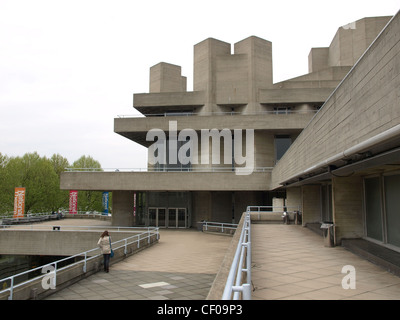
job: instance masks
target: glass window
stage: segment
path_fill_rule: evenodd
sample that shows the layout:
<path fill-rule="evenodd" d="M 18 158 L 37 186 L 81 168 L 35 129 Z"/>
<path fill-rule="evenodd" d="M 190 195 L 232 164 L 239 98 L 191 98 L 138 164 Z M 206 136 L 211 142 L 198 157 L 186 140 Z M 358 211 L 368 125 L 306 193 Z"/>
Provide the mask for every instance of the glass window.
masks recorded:
<path fill-rule="evenodd" d="M 289 114 L 291 112 L 291 108 L 289 107 L 274 107 L 274 113 L 277 114 Z"/>
<path fill-rule="evenodd" d="M 366 216 L 367 236 L 377 240 L 383 241 L 382 232 L 382 221 L 381 198 L 380 179 L 381 178 L 377 177 L 365 179 L 365 196 Z"/>
<path fill-rule="evenodd" d="M 400 246 L 400 197 L 399 199 L 400 191 L 400 175 L 394 175 L 390 176 L 384 176 L 385 196 L 385 204 L 387 224 L 387 242 L 396 246 Z"/>
<path fill-rule="evenodd" d="M 288 150 L 292 142 L 290 135 L 278 135 L 276 136 L 275 137 L 275 149 L 276 161 L 279 161 L 287 150 Z"/>

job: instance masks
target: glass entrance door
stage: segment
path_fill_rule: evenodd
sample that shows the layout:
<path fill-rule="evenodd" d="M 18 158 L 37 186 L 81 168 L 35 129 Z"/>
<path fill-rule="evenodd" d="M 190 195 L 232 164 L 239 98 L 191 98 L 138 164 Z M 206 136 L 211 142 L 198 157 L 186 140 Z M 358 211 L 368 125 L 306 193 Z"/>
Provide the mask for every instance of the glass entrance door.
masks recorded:
<path fill-rule="evenodd" d="M 186 228 L 187 226 L 187 221 L 186 208 L 168 208 L 168 227 L 171 228 Z"/>
<path fill-rule="evenodd" d="M 149 226 L 164 227 L 166 227 L 166 209 L 164 208 L 149 208 L 148 213 L 149 220 L 148 223 Z"/>
<path fill-rule="evenodd" d="M 166 209 L 164 208 L 157 208 L 158 212 L 157 214 L 158 218 L 157 227 L 166 227 Z"/>
<path fill-rule="evenodd" d="M 186 209 L 184 208 L 178 208 L 177 211 L 177 227 L 180 228 L 187 228 L 187 220 Z"/>
<path fill-rule="evenodd" d="M 149 208 L 148 213 L 148 226 L 157 226 L 157 208 Z"/>
<path fill-rule="evenodd" d="M 176 228 L 177 226 L 177 212 L 176 214 L 177 209 L 175 208 L 168 208 L 168 227 L 171 228 Z"/>
<path fill-rule="evenodd" d="M 170 228 L 187 228 L 188 225 L 187 220 L 186 208 L 149 208 L 148 210 L 149 224 L 147 225 L 152 226 Z"/>

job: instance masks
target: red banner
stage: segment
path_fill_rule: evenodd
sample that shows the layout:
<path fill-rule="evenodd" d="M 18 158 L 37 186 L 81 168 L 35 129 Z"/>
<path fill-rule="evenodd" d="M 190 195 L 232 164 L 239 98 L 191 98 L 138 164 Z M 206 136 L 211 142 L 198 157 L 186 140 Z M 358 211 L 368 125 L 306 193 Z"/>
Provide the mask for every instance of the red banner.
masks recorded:
<path fill-rule="evenodd" d="M 77 209 L 78 195 L 78 191 L 72 190 L 70 190 L 69 199 L 69 214 L 77 214 Z"/>
<path fill-rule="evenodd" d="M 14 203 L 14 213 L 13 217 L 16 218 L 20 218 L 24 217 L 25 203 L 25 188 L 21 187 L 19 188 L 15 188 Z"/>

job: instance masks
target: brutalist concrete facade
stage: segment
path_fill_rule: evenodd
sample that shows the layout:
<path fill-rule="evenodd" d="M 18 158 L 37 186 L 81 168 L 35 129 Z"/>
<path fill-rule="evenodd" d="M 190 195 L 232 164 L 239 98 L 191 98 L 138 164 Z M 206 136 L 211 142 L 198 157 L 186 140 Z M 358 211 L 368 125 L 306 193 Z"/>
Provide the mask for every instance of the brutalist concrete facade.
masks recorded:
<path fill-rule="evenodd" d="M 231 44 L 210 38 L 194 45 L 194 62 L 193 91 L 188 92 L 186 81 L 179 66 L 162 62 L 150 68 L 149 93 L 134 94 L 134 107 L 146 117 L 126 117 L 114 119 L 114 132 L 149 148 L 149 167 L 147 172 L 64 172 L 61 179 L 61 189 L 113 191 L 113 225 L 156 225 L 170 227 L 191 227 L 201 220 L 231 222 L 237 222 L 247 205 L 272 205 L 274 198 L 284 198 L 287 206 L 298 207 L 303 213 L 305 223 L 332 219 L 335 214 L 324 209 L 339 210 L 338 195 L 353 193 L 361 196 L 356 201 L 363 205 L 363 185 L 362 180 L 345 182 L 330 176 L 322 181 L 316 179 L 322 168 L 337 169 L 342 162 L 335 160 L 313 170 L 314 163 L 321 163 L 334 154 L 361 142 L 363 138 L 389 128 L 387 123 L 368 133 L 370 125 L 352 125 L 349 121 L 353 109 L 358 108 L 350 103 L 353 97 L 343 102 L 338 92 L 345 91 L 355 95 L 359 86 L 349 80 L 364 60 L 372 67 L 381 64 L 377 58 L 365 58 L 376 43 L 369 47 L 376 37 L 389 42 L 396 38 L 385 35 L 390 17 L 375 17 L 362 19 L 339 28 L 329 48 L 312 48 L 309 57 L 309 74 L 273 84 L 272 42 L 253 36 L 234 44 L 232 53 Z M 229 130 L 232 137 L 235 130 L 243 130 L 242 146 L 245 151 L 245 130 L 253 130 L 254 161 L 251 173 L 242 175 L 236 171 L 244 165 L 223 162 L 213 163 L 210 155 L 208 161 L 185 164 L 173 162 L 161 165 L 153 162 L 155 154 L 151 148 L 155 140 L 149 140 L 147 134 L 151 129 L 158 129 L 166 134 L 167 144 L 174 139 L 171 128 L 176 130 L 175 136 L 187 129 L 199 136 L 203 129 Z M 376 103 L 366 107 L 377 118 L 381 117 Z M 199 140 L 196 150 L 200 158 L 204 153 L 205 141 Z M 221 138 L 220 157 L 230 148 Z M 398 64 L 386 71 L 398 76 Z M 360 109 L 358 116 L 365 121 L 368 113 Z M 365 100 L 375 97 L 372 86 Z M 341 239 L 343 227 L 338 229 L 337 239 Z M 349 185 L 354 186 L 354 190 L 347 192 Z M 343 230 L 343 237 L 352 234 Z M 394 104 L 392 114 L 398 112 Z M 364 236 L 358 230 L 356 236 Z M 398 51 L 396 46 L 390 53 Z M 336 197 L 332 205 L 333 193 Z M 347 125 L 340 130 L 342 123 Z"/>

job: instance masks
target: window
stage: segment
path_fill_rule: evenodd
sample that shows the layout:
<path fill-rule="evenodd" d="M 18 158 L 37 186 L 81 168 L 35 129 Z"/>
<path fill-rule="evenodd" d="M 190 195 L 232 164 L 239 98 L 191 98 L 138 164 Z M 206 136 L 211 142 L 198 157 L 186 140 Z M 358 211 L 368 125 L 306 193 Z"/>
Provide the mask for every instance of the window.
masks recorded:
<path fill-rule="evenodd" d="M 385 207 L 387 223 L 387 242 L 400 247 L 400 201 L 399 197 L 400 193 L 400 175 L 393 175 L 389 176 L 385 176 L 384 179 L 385 203 Z"/>
<path fill-rule="evenodd" d="M 364 178 L 364 193 L 366 232 L 368 237 L 395 246 L 400 247 L 400 196 L 400 174 L 392 174 L 368 178 Z"/>
<path fill-rule="evenodd" d="M 291 112 L 291 107 L 274 107 L 274 114 L 290 114 Z"/>
<path fill-rule="evenodd" d="M 276 162 L 278 162 L 289 148 L 292 143 L 292 139 L 291 139 L 290 135 L 279 135 L 275 136 L 275 158 Z"/>
<path fill-rule="evenodd" d="M 381 200 L 380 177 L 369 178 L 364 180 L 365 196 L 366 222 L 366 228 L 367 236 L 380 241 L 383 241 L 382 224 L 382 215 Z"/>

